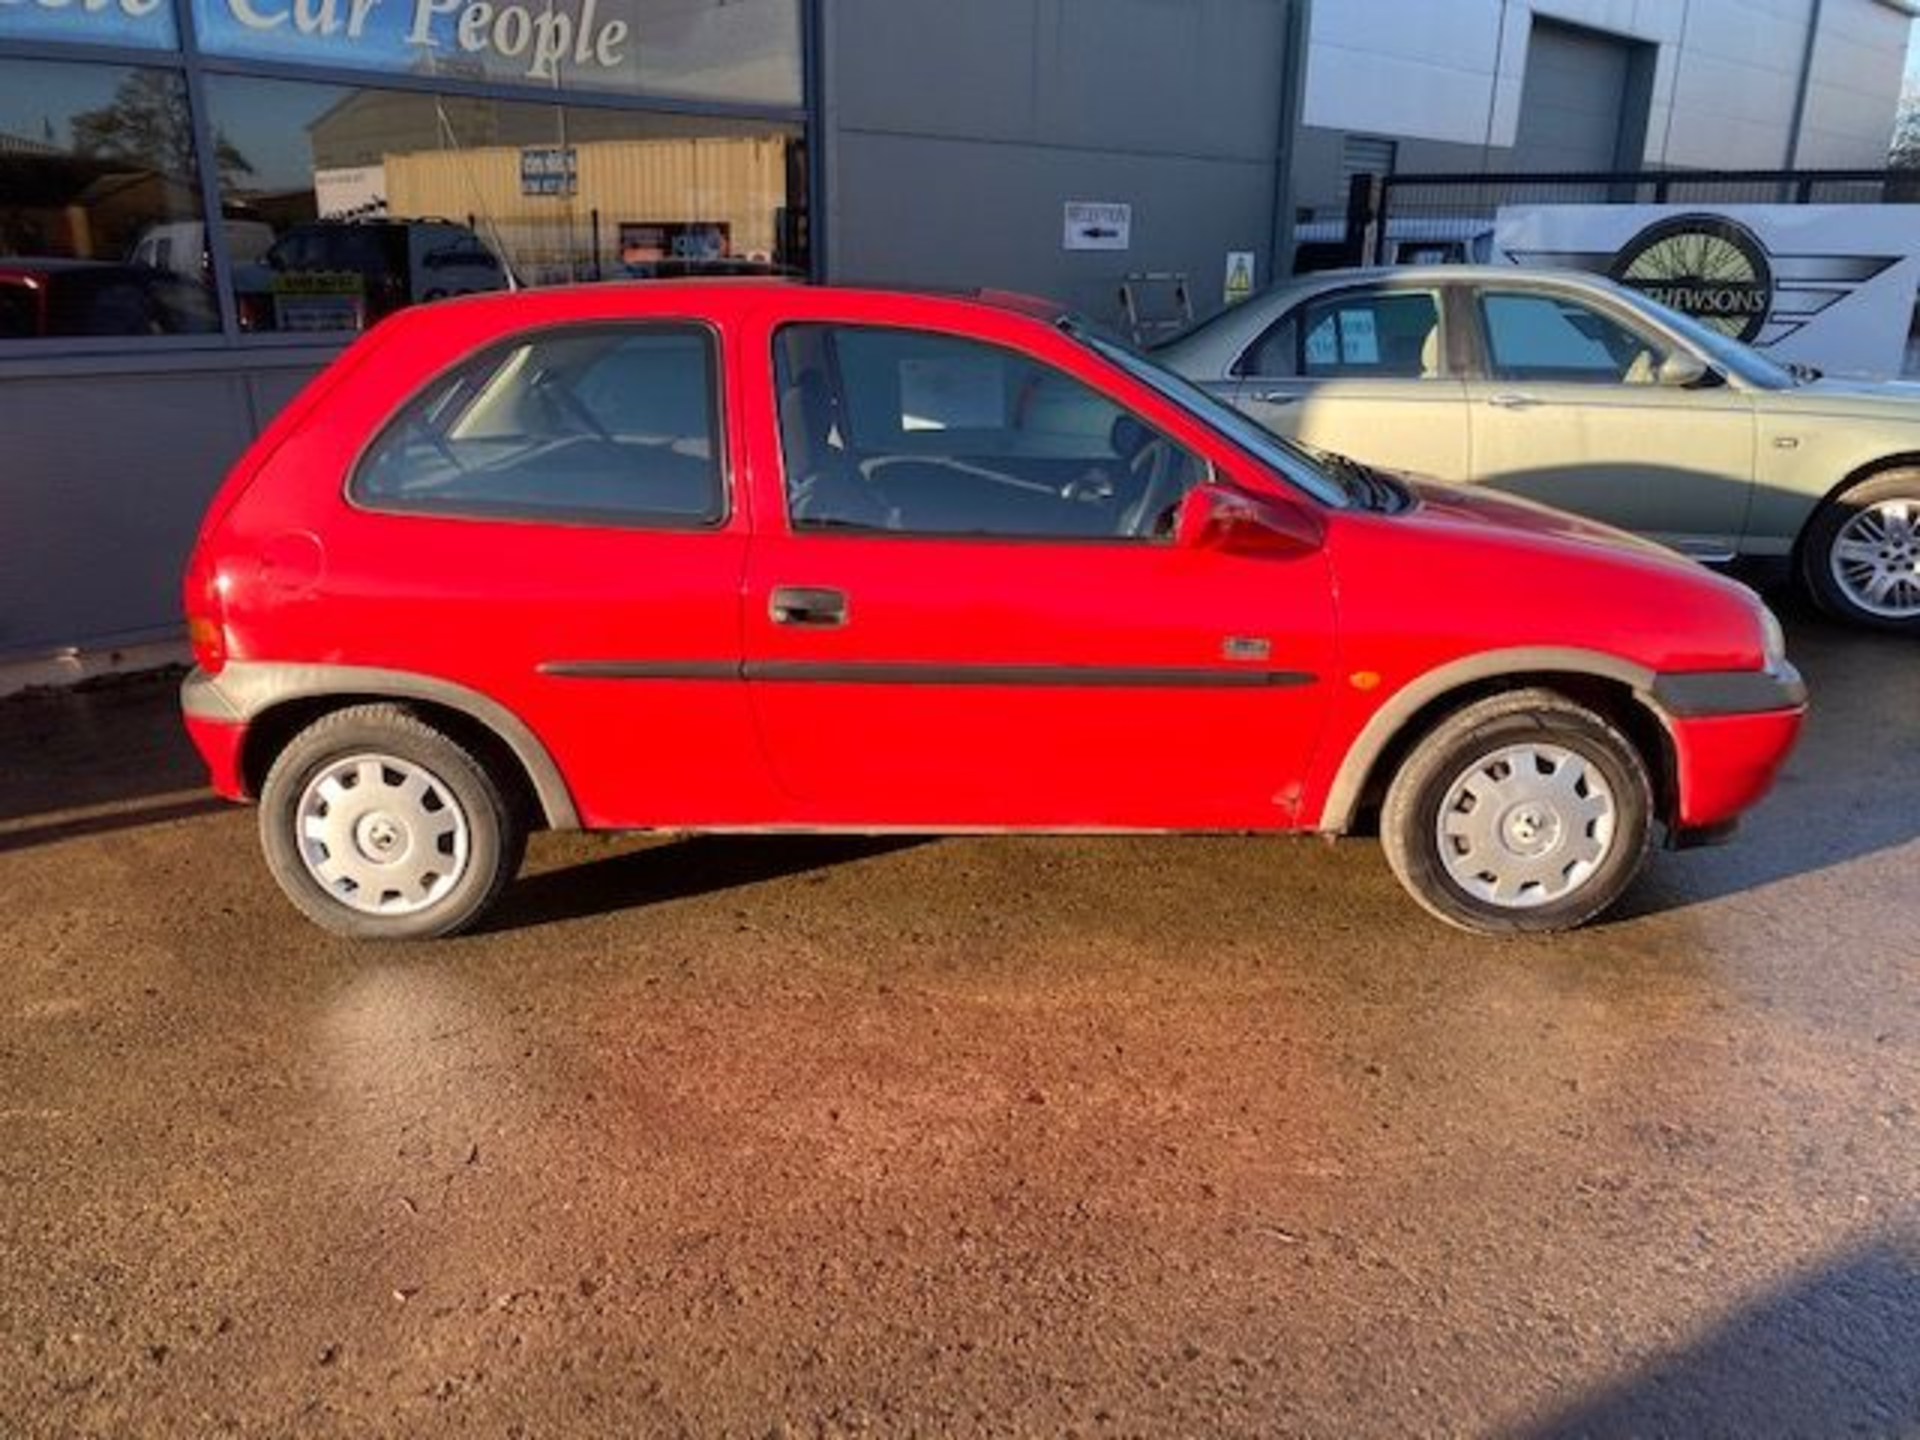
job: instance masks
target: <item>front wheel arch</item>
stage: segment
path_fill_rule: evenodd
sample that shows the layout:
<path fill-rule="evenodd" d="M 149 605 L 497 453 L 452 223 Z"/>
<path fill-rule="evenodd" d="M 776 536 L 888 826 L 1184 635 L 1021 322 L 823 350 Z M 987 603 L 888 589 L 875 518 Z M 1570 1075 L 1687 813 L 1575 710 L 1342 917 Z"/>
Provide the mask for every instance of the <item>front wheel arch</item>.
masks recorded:
<path fill-rule="evenodd" d="M 1864 613 L 1846 597 L 1836 593 L 1836 583 L 1818 571 L 1826 557 L 1814 554 L 1814 547 L 1827 544 L 1834 527 L 1845 528 L 1841 513 L 1850 495 L 1904 475 L 1912 477 L 1908 488 L 1920 496 L 1920 454 L 1902 454 L 1880 458 L 1854 470 L 1828 492 L 1809 514 L 1796 537 L 1791 555 L 1791 574 L 1795 585 L 1823 612 L 1842 621 L 1911 634 L 1916 622 L 1910 617 L 1887 619 Z"/>
<path fill-rule="evenodd" d="M 1328 835 L 1376 834 L 1381 807 L 1393 779 L 1410 754 L 1436 728 L 1467 707 L 1505 693 L 1541 689 L 1595 711 L 1630 738 L 1646 765 L 1653 785 L 1655 817 L 1671 830 L 1680 808 L 1678 755 L 1663 719 L 1642 697 L 1652 684 L 1652 674 L 1602 656 L 1613 674 L 1590 669 L 1514 669 L 1440 683 L 1416 683 L 1401 694 L 1425 690 L 1397 715 L 1391 701 L 1354 743 L 1331 789 L 1317 829 Z M 1386 717 L 1383 735 L 1372 731 Z"/>

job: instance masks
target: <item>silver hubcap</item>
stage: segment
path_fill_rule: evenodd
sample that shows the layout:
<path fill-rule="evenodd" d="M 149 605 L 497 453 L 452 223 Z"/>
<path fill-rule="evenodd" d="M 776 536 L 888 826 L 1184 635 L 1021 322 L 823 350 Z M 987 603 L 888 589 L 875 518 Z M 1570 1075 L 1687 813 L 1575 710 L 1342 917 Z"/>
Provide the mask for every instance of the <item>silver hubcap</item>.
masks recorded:
<path fill-rule="evenodd" d="M 301 797 L 297 813 L 299 853 L 309 873 L 334 899 L 354 910 L 372 914 L 405 915 L 421 911 L 443 898 L 461 878 L 469 859 L 469 825 L 451 791 L 435 774 L 411 762 L 385 755 L 361 753 L 329 764 L 310 781 Z"/>
<path fill-rule="evenodd" d="M 1503 908 L 1526 909 L 1550 903 L 1580 888 L 1604 862 L 1614 843 L 1617 815 L 1613 793 L 1598 769 L 1577 753 L 1552 744 L 1524 744 L 1505 748 L 1481 758 L 1461 772 L 1450 785 L 1438 816 L 1437 839 L 1442 863 L 1453 882 L 1473 897 Z"/>
<path fill-rule="evenodd" d="M 1831 575 L 1851 603 L 1862 611 L 1887 619 L 1909 619 L 1920 615 L 1920 501 L 1890 498 L 1860 511 L 1844 526 L 1835 540 L 1828 559 Z"/>

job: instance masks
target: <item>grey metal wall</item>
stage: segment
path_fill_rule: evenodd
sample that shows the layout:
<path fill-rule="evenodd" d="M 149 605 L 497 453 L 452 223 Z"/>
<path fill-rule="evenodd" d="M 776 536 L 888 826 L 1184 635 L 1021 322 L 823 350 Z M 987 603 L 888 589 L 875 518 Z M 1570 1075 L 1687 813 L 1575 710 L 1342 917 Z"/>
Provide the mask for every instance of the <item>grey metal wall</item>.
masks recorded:
<path fill-rule="evenodd" d="M 260 351 L 240 360 L 230 352 L 174 352 L 128 359 L 101 357 L 11 361 L 0 366 L 0 628 L 0 662 L 39 657 L 71 646 L 93 651 L 180 636 L 179 580 L 198 522 L 218 482 L 255 432 L 319 366 L 312 353 Z"/>
<path fill-rule="evenodd" d="M 1253 250 L 1262 282 L 1271 275 L 1284 101 L 1292 49 L 1286 0 L 831 0 L 824 21 L 825 155 L 829 179 L 827 266 L 830 278 L 957 286 L 987 285 L 1048 294 L 1095 315 L 1112 316 L 1119 280 L 1127 271 L 1173 270 L 1189 272 L 1202 313 L 1221 305 L 1227 251 Z M 1062 245 L 1064 201 L 1126 202 L 1134 207 L 1129 252 L 1067 252 Z"/>

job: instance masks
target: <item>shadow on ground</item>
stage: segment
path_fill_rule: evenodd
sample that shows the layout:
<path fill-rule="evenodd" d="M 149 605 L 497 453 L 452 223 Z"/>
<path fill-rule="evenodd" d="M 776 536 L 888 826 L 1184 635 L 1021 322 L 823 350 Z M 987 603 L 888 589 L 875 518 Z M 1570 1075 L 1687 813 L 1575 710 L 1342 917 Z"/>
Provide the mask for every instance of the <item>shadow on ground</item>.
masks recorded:
<path fill-rule="evenodd" d="M 1737 1314 L 1695 1346 L 1653 1362 L 1634 1379 L 1577 1404 L 1538 1427 L 1515 1432 L 1529 1440 L 1573 1440 L 1594 1437 L 1816 1435 L 1913 1436 L 1920 1432 L 1920 1255 L 1912 1245 L 1883 1243 L 1854 1252 Z"/>
<path fill-rule="evenodd" d="M 206 790 L 207 776 L 185 733 L 179 710 L 177 669 L 108 680 L 60 691 L 27 693 L 0 701 L 0 853 L 214 812 L 225 805 Z"/>
<path fill-rule="evenodd" d="M 1910 637 L 1885 635 L 1838 626 L 1782 601 L 1790 629 L 1790 653 L 1807 680 L 1810 698 L 1809 720 L 1776 788 L 1724 847 L 1655 859 L 1645 877 L 1609 915 L 1611 923 L 1669 911 L 1833 867 L 1920 840 L 1920 730 L 1910 718 L 1920 713 L 1920 654 Z"/>
<path fill-rule="evenodd" d="M 901 851 L 930 841 L 921 837 L 793 836 L 700 836 L 647 846 L 613 856 L 521 878 L 506 891 L 493 915 L 480 927 L 480 934 L 508 931 L 639 908 L 785 878 Z"/>

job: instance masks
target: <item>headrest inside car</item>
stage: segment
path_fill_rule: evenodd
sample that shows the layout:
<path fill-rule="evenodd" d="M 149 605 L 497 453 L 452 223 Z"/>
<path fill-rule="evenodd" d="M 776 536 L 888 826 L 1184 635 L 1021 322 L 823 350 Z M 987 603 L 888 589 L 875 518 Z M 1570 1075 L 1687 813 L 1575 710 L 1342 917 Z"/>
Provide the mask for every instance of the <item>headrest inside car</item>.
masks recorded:
<path fill-rule="evenodd" d="M 1152 439 L 1152 432 L 1142 423 L 1130 415 L 1122 414 L 1115 419 L 1110 431 L 1110 444 L 1116 456 L 1122 459 L 1131 459 Z"/>

